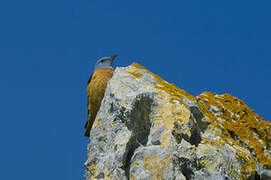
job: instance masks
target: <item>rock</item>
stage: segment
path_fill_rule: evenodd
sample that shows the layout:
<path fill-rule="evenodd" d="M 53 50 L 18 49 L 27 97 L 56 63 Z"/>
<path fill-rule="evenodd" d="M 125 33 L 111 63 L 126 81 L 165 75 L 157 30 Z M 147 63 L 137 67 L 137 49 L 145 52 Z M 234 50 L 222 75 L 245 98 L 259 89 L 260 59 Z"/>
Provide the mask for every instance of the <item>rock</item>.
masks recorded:
<path fill-rule="evenodd" d="M 90 142 L 88 146 L 88 159 L 85 163 L 86 171 L 85 180 L 96 179 L 184 179 L 208 180 L 241 179 L 271 179 L 271 123 L 266 121 L 252 110 L 241 100 L 228 94 L 221 95 L 205 92 L 196 97 L 177 87 L 173 84 L 167 82 L 135 63 L 127 67 L 116 69 L 106 89 L 105 95 L 90 134 Z"/>

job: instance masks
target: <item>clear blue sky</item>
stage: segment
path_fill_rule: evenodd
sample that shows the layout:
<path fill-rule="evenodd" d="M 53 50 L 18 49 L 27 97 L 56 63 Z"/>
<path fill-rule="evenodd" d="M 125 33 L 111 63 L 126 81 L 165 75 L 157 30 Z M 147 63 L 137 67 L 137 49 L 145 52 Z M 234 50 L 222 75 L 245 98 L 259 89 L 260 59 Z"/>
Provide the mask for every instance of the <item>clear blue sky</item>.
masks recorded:
<path fill-rule="evenodd" d="M 126 66 L 135 61 L 167 80 L 195 95 L 205 91 L 209 91 L 221 94 L 229 93 L 244 100 L 250 107 L 267 120 L 271 119 L 270 103 L 271 81 L 271 23 L 271 1 L 235 1 L 231 0 L 225 1 L 212 0 L 208 1 L 190 1 L 174 0 L 170 1 L 146 0 L 129 1 L 125 0 L 48 0 L 44 1 L 30 0 L 7 0 L 0 2 L 0 113 L 1 124 L 0 131 L 1 140 L 0 157 L 0 179 L 9 179 L 46 180 L 50 179 L 63 180 L 83 179 L 84 169 L 83 164 L 86 159 L 86 148 L 88 141 L 83 135 L 83 127 L 87 117 L 86 83 L 96 60 L 103 56 L 109 56 L 118 52 L 119 56 L 115 61 L 117 66 Z"/>

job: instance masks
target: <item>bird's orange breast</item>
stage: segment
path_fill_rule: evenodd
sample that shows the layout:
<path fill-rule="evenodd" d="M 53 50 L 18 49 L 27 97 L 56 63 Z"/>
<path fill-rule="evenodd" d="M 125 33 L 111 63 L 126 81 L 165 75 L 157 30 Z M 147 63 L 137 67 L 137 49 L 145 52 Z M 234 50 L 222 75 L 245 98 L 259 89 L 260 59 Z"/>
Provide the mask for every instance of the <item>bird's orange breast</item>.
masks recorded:
<path fill-rule="evenodd" d="M 102 98 L 103 100 L 104 95 L 107 85 L 108 81 L 112 78 L 113 72 L 113 70 L 111 69 L 98 69 L 100 70 L 96 70 L 92 76 L 92 78 L 87 88 L 88 96 L 88 107 L 90 114 L 89 118 L 89 122 L 92 124 L 94 121 L 101 104 Z"/>

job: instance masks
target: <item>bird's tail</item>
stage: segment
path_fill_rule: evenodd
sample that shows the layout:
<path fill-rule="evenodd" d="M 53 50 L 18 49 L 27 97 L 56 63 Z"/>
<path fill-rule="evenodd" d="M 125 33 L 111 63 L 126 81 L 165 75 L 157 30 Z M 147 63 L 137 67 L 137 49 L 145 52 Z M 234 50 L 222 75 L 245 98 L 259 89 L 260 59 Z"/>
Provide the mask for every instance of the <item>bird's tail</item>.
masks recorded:
<path fill-rule="evenodd" d="M 85 131 L 84 136 L 89 137 L 90 135 L 90 131 L 92 126 L 95 119 L 93 121 L 92 118 L 93 117 L 89 116 L 88 120 L 85 125 L 84 128 L 85 126 Z"/>
<path fill-rule="evenodd" d="M 84 134 L 85 137 L 89 137 L 90 135 L 90 129 L 87 127 Z"/>
<path fill-rule="evenodd" d="M 90 120 L 88 120 L 85 125 L 85 131 L 84 136 L 89 137 L 90 136 L 90 132 L 91 126 L 88 124 L 90 124 L 89 121 Z"/>

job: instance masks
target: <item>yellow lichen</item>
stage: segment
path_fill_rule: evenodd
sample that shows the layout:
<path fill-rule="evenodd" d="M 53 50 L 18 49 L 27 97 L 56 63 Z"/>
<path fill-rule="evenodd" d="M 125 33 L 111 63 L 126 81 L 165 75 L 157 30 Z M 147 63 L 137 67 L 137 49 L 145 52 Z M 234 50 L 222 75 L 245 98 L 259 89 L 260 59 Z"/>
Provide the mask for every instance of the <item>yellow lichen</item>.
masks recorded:
<path fill-rule="evenodd" d="M 98 165 L 96 165 L 92 162 L 91 162 L 87 164 L 86 167 L 91 174 L 92 174 L 91 179 L 95 179 L 95 175 L 96 177 L 100 172 L 100 167 L 99 169 Z"/>
<path fill-rule="evenodd" d="M 159 161 L 157 156 L 156 154 L 152 156 L 146 156 L 144 159 L 144 170 L 148 170 L 151 174 L 150 175 L 151 179 L 156 178 L 158 179 L 159 175 L 159 170 L 160 164 L 157 162 Z"/>
<path fill-rule="evenodd" d="M 221 137 L 222 141 L 218 142 L 223 146 L 225 143 L 230 144 L 235 147 L 237 155 L 239 156 L 244 163 L 242 164 L 241 171 L 244 174 L 249 174 L 254 172 L 256 168 L 255 161 L 253 155 L 249 151 L 245 150 L 247 145 L 249 150 L 254 152 L 256 157 L 255 157 L 261 165 L 264 165 L 271 168 L 271 159 L 263 153 L 264 147 L 265 145 L 271 146 L 271 137 L 270 133 L 271 129 L 270 122 L 265 121 L 258 115 L 252 110 L 241 100 L 228 94 L 218 95 L 211 93 L 205 92 L 198 96 L 198 102 L 197 100 L 199 106 L 206 116 L 208 116 L 211 121 L 213 126 L 219 128 L 222 132 L 216 135 Z M 212 107 L 214 107 L 220 112 L 212 112 Z M 211 143 L 218 143 L 216 142 L 208 142 Z"/>
<path fill-rule="evenodd" d="M 174 129 L 174 121 L 176 120 L 180 122 L 184 122 L 189 121 L 190 115 L 189 111 L 187 109 L 184 105 L 169 103 L 170 104 L 165 104 L 160 106 L 155 112 L 158 116 L 154 119 L 155 123 L 159 123 L 159 125 L 161 125 L 165 126 L 165 129 L 161 137 L 161 143 L 160 145 L 162 149 L 163 149 L 168 147 L 170 142 L 171 142 L 170 139 L 169 140 L 171 134 Z M 160 124 L 159 121 L 162 121 Z M 158 127 L 159 126 L 155 127 L 158 128 Z M 183 130 L 186 131 L 186 129 Z M 189 133 L 191 132 L 186 132 Z"/>
<path fill-rule="evenodd" d="M 132 180 L 136 179 L 135 178 L 134 174 L 132 173 L 130 173 L 129 178 Z"/>
<path fill-rule="evenodd" d="M 93 125 L 92 128 L 94 128 L 98 125 L 99 121 L 99 118 L 95 118 L 97 119 L 95 120 Z"/>
<path fill-rule="evenodd" d="M 112 122 L 111 125 L 113 127 L 117 126 L 116 125 L 116 124 Z"/>
<path fill-rule="evenodd" d="M 105 175 L 104 180 L 109 180 L 113 179 L 112 174 L 112 172 L 110 171 L 108 166 L 106 166 L 106 168 L 104 170 L 105 173 L 103 174 Z"/>
<path fill-rule="evenodd" d="M 170 154 L 169 154 L 167 155 L 166 155 L 160 163 L 161 163 L 162 167 L 160 168 L 165 169 L 166 169 L 169 163 L 171 155 L 170 157 Z"/>
<path fill-rule="evenodd" d="M 155 154 L 151 156 L 146 156 L 144 160 L 144 170 L 148 170 L 150 173 L 150 179 L 162 179 L 163 176 L 165 176 L 166 170 L 166 169 L 168 166 L 170 161 L 170 157 L 171 157 L 169 154 L 167 155 L 160 161 L 157 155 L 158 154 Z"/>
<path fill-rule="evenodd" d="M 143 75 L 143 74 L 138 72 L 132 71 L 134 72 L 129 72 L 137 78 L 141 78 Z"/>
<path fill-rule="evenodd" d="M 188 93 L 184 90 L 179 88 L 174 84 L 173 83 L 169 83 L 164 80 L 160 77 L 158 75 L 154 74 L 143 67 L 136 63 L 132 63 L 134 64 L 129 65 L 135 67 L 141 70 L 143 70 L 147 73 L 152 75 L 156 80 L 157 81 L 156 88 L 157 90 L 161 90 L 169 94 L 169 100 L 171 103 L 175 101 L 178 101 L 186 106 L 188 105 L 183 101 L 184 99 L 185 98 L 191 101 L 195 101 L 196 99 L 196 98 Z M 136 69 L 133 73 L 137 73 Z"/>
<path fill-rule="evenodd" d="M 94 157 L 92 156 L 94 155 L 90 154 L 89 153 L 88 160 L 90 160 Z"/>
<path fill-rule="evenodd" d="M 139 166 L 139 163 L 136 161 L 132 163 L 132 166 Z"/>

